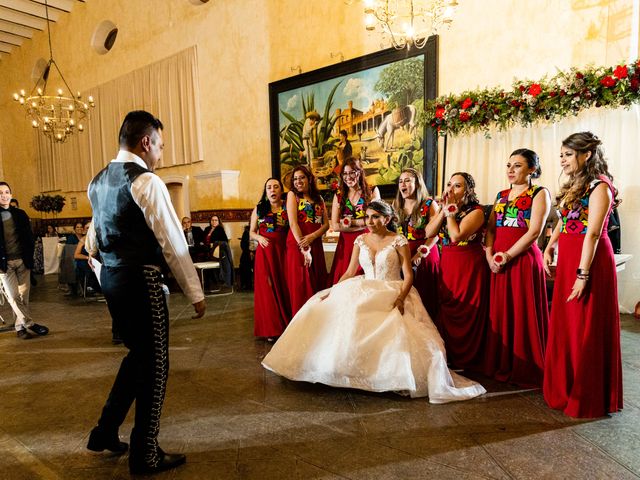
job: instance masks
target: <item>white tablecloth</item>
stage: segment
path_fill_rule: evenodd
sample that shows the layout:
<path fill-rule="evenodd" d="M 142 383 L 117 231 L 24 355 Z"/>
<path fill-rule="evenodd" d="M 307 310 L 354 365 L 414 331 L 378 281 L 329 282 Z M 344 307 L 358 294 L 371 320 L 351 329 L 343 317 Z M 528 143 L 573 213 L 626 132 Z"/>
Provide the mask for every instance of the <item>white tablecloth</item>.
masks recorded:
<path fill-rule="evenodd" d="M 58 237 L 42 237 L 43 247 L 44 273 L 45 274 L 57 273 L 59 268 L 59 255 L 58 251 L 64 247 L 64 244 L 60 244 Z"/>

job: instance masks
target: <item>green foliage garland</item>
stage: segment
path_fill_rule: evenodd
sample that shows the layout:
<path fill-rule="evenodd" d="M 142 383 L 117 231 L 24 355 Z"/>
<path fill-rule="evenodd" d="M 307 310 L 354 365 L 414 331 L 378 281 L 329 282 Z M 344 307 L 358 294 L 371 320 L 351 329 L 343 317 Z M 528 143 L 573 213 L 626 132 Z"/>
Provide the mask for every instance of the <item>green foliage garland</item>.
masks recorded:
<path fill-rule="evenodd" d="M 545 77 L 537 82 L 516 80 L 511 90 L 505 90 L 498 88 L 468 91 L 455 95 L 444 96 L 426 102 L 425 109 L 422 120 L 426 125 L 436 128 L 440 135 L 472 134 L 483 130 L 488 137 L 488 130 L 492 128 L 503 130 L 515 125 L 527 126 L 539 122 L 553 122 L 592 107 L 617 108 L 622 106 L 627 107 L 634 103 L 640 103 L 640 59 L 628 64 L 621 64 L 614 67 L 590 67 L 582 69 L 572 68 L 568 71 L 562 71 L 550 78 Z"/>
<path fill-rule="evenodd" d="M 39 212 L 50 213 L 60 213 L 64 207 L 66 200 L 65 196 L 59 195 L 54 195 L 54 196 L 43 194 L 33 196 L 30 205 L 33 209 Z"/>

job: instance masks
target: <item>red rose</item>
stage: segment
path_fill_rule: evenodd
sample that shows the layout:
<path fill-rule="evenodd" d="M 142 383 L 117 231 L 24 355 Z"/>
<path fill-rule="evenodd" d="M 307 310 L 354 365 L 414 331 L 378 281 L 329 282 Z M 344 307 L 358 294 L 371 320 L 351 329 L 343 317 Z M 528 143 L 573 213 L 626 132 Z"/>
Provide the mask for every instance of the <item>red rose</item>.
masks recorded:
<path fill-rule="evenodd" d="M 471 98 L 468 97 L 462 102 L 461 107 L 462 109 L 466 109 L 472 106 L 473 104 L 473 102 Z"/>
<path fill-rule="evenodd" d="M 510 103 L 512 106 L 517 108 L 521 105 L 519 101 L 515 100 L 512 100 Z"/>
<path fill-rule="evenodd" d="M 561 90 L 559 93 L 560 96 L 564 96 L 566 95 L 566 91 L 565 90 Z"/>
<path fill-rule="evenodd" d="M 615 86 L 616 82 L 616 80 L 612 77 L 608 75 L 601 79 L 600 82 L 604 87 L 609 88 Z"/>
<path fill-rule="evenodd" d="M 584 77 L 584 75 L 582 73 L 578 72 L 576 74 L 576 78 L 579 79 L 585 78 Z"/>
<path fill-rule="evenodd" d="M 464 111 L 460 113 L 459 116 L 460 121 L 465 122 L 469 120 L 470 119 L 470 115 L 468 112 Z"/>
<path fill-rule="evenodd" d="M 553 91 L 552 90 L 549 94 L 550 97 L 552 98 L 556 96 L 557 94 L 557 92 Z"/>
<path fill-rule="evenodd" d="M 435 115 L 435 117 L 441 119 L 444 117 L 445 109 L 443 108 L 436 108 Z"/>
<path fill-rule="evenodd" d="M 630 83 L 630 87 L 633 91 L 637 91 L 639 89 L 640 85 L 640 80 L 638 79 L 639 78 L 635 76 L 631 78 Z"/>
<path fill-rule="evenodd" d="M 538 96 L 542 91 L 541 87 L 539 84 L 533 83 L 535 84 L 531 84 L 528 91 L 529 95 L 533 96 L 534 97 Z"/>
<path fill-rule="evenodd" d="M 523 85 L 521 85 L 517 88 L 522 92 L 524 92 L 525 88 L 525 86 Z"/>
<path fill-rule="evenodd" d="M 494 261 L 498 264 L 502 264 L 504 261 L 504 257 L 502 254 L 498 253 L 496 253 L 493 258 Z"/>
<path fill-rule="evenodd" d="M 615 68 L 615 69 L 613 73 L 616 78 L 621 79 L 627 78 L 628 74 L 628 70 L 626 65 L 620 65 Z"/>

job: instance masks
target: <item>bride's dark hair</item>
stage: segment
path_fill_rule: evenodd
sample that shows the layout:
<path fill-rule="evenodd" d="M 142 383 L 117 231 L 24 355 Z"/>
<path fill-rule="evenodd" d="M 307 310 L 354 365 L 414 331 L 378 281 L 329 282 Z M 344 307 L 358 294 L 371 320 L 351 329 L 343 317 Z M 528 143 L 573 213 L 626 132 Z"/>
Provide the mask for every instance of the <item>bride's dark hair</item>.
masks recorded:
<path fill-rule="evenodd" d="M 390 217 L 390 221 L 387 225 L 387 229 L 395 233 L 397 231 L 397 227 L 396 223 L 398 218 L 392 206 L 383 200 L 373 200 L 368 204 L 367 209 L 371 209 L 384 216 Z"/>

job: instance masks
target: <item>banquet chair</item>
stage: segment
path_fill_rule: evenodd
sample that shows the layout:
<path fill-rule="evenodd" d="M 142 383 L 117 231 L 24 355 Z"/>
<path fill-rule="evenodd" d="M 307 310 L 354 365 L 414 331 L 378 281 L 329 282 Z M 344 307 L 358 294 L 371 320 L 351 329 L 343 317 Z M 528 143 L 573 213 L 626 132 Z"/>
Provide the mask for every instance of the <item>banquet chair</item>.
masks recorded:
<path fill-rule="evenodd" d="M 202 289 L 206 296 L 223 296 L 232 294 L 234 290 L 232 285 L 230 291 L 223 291 L 221 287 L 214 290 L 205 291 L 205 271 L 209 270 L 220 271 L 221 267 L 220 256 L 220 246 L 216 246 L 212 253 L 212 259 L 214 260 L 199 262 L 194 262 L 194 266 L 199 277 L 200 277 Z"/>

